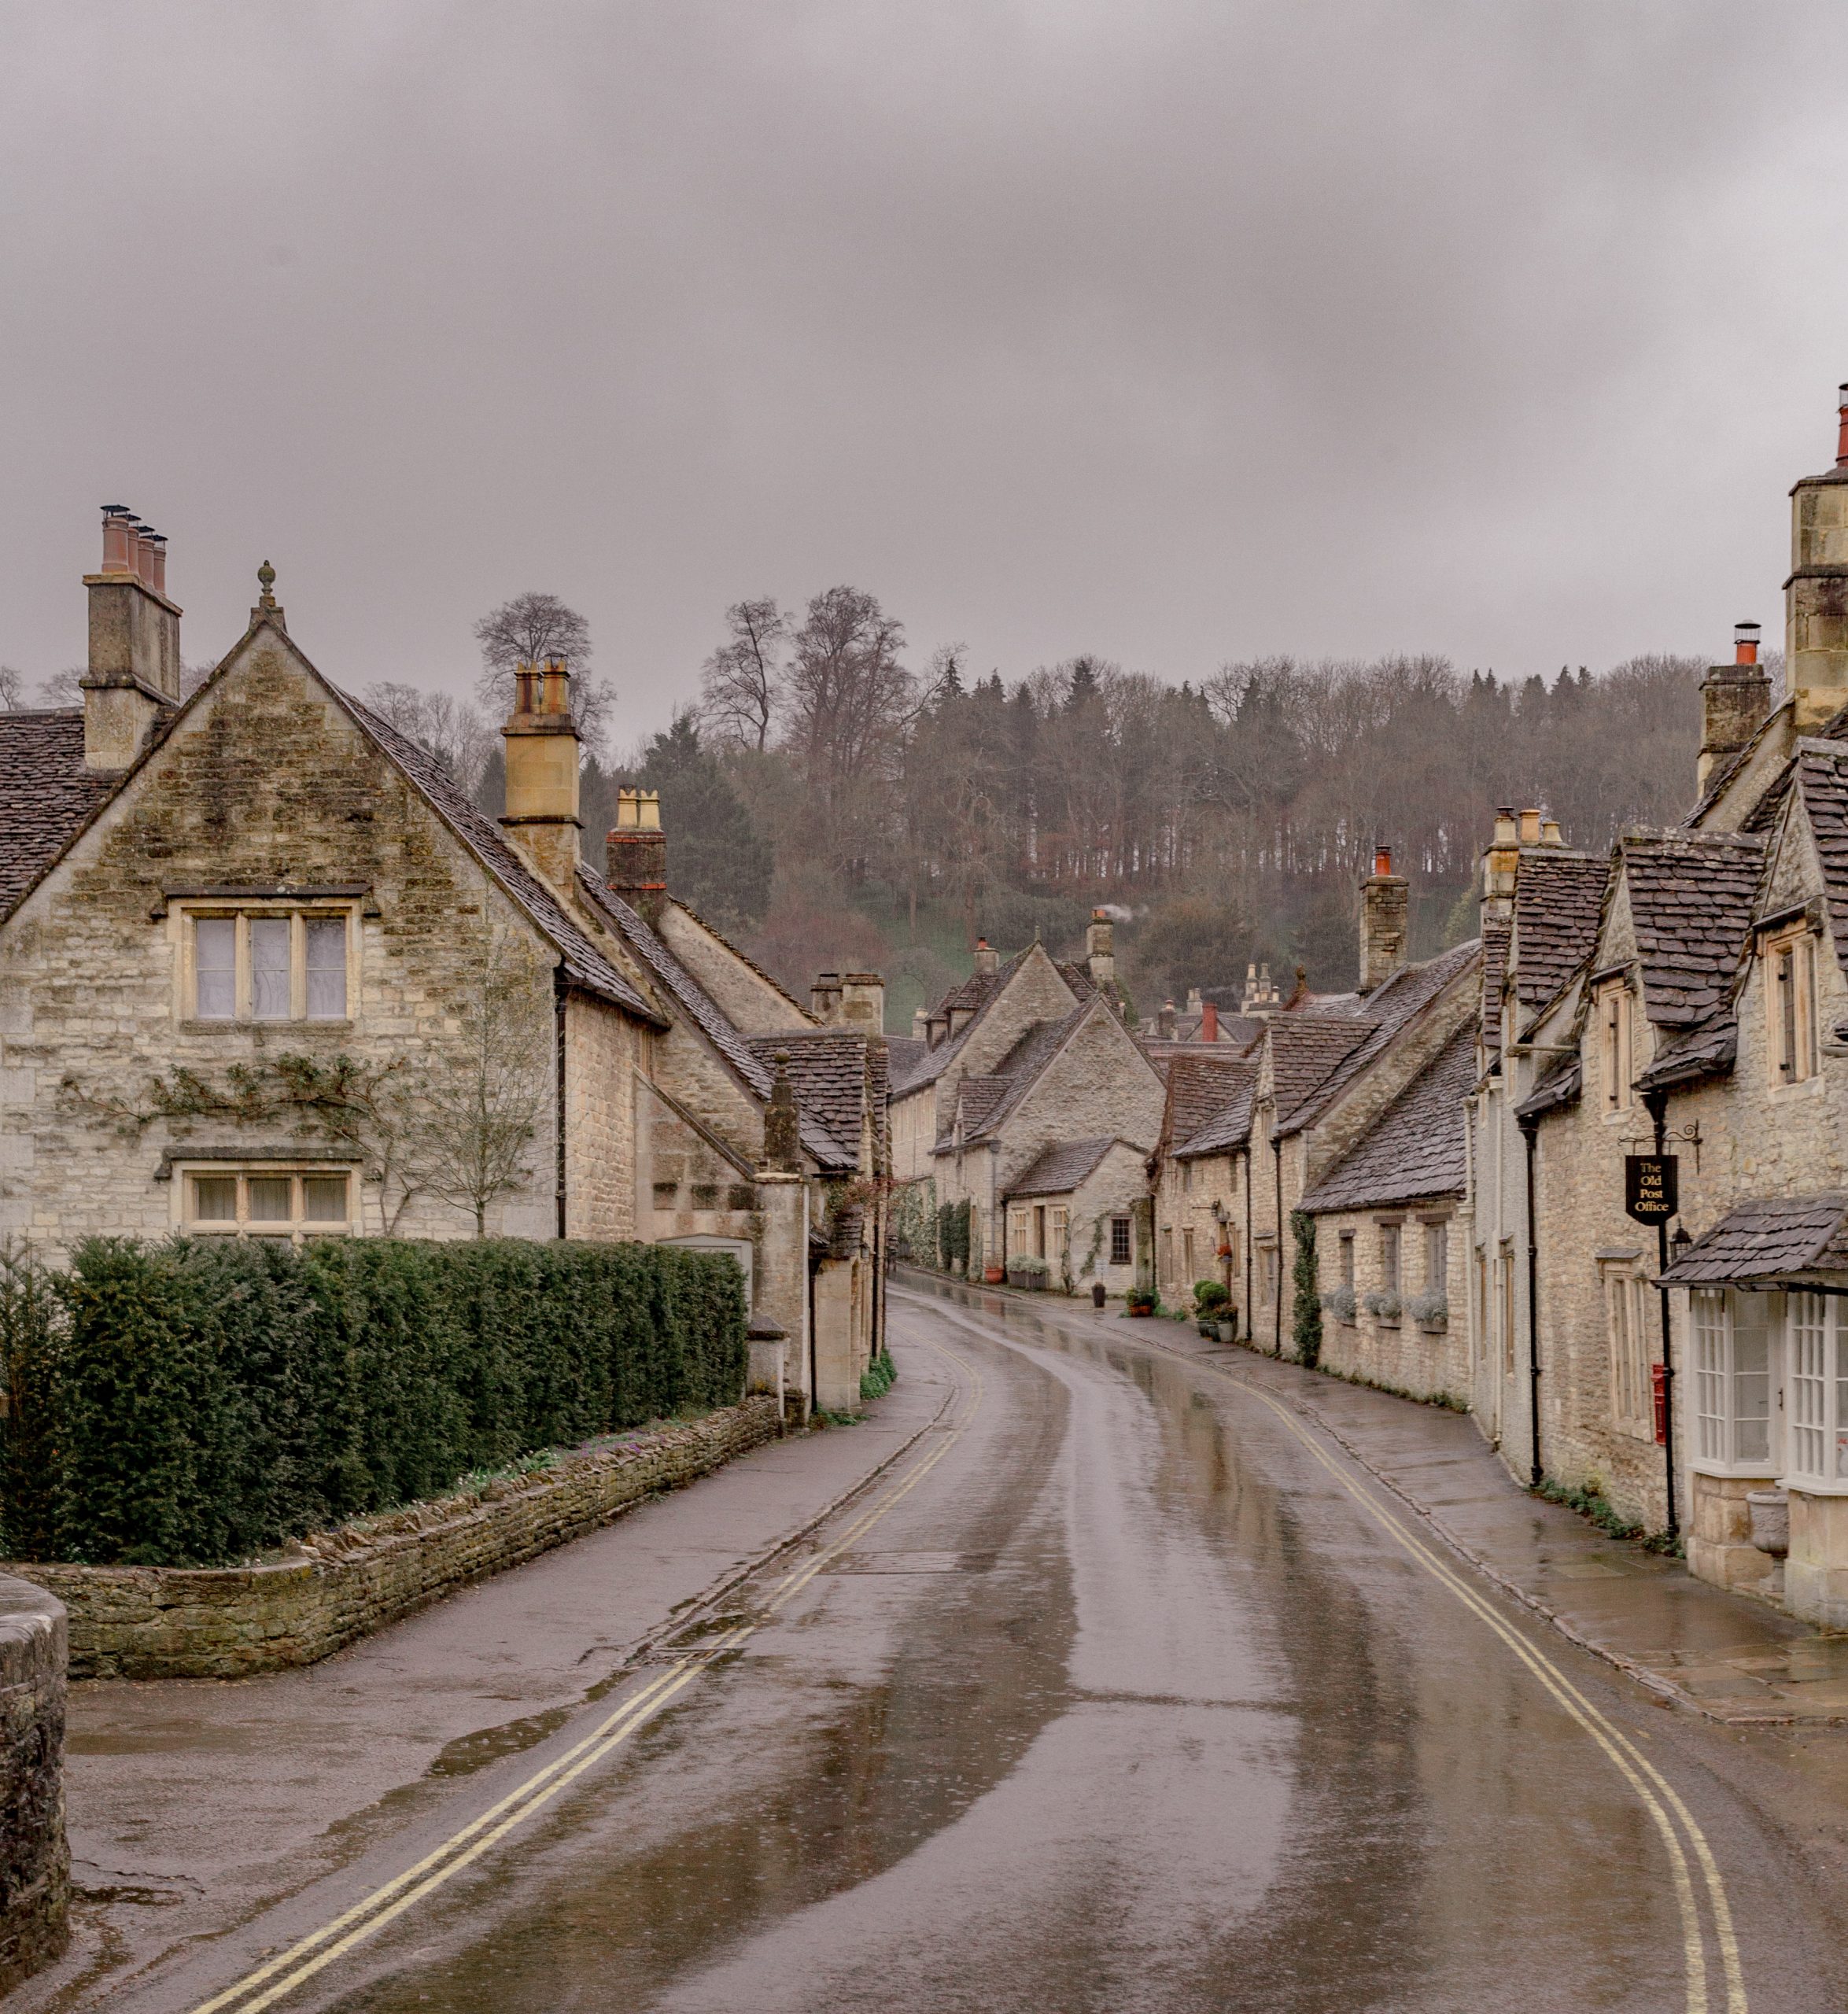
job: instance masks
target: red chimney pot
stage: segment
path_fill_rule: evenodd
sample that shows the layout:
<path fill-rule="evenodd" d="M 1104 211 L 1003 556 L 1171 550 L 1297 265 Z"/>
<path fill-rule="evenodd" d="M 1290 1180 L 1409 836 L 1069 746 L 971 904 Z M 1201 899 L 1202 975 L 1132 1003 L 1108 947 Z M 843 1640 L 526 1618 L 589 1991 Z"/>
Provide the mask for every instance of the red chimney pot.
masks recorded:
<path fill-rule="evenodd" d="M 1376 847 L 1374 869 L 1374 876 L 1390 876 L 1392 872 L 1391 848 L 1388 846 L 1381 844 Z"/>
<path fill-rule="evenodd" d="M 1755 622 L 1741 622 L 1735 625 L 1735 663 L 1743 666 L 1754 666 L 1758 661 L 1760 625 Z"/>

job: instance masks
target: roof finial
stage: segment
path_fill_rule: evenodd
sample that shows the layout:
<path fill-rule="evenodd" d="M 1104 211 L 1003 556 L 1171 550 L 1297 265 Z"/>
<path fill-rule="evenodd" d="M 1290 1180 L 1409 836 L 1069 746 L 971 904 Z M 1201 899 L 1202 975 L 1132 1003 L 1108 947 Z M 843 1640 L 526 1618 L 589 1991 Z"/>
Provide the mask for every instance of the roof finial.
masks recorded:
<path fill-rule="evenodd" d="M 257 574 L 260 592 L 259 606 L 264 609 L 273 609 L 277 606 L 273 592 L 273 587 L 276 575 L 273 566 L 266 559 L 260 566 Z"/>

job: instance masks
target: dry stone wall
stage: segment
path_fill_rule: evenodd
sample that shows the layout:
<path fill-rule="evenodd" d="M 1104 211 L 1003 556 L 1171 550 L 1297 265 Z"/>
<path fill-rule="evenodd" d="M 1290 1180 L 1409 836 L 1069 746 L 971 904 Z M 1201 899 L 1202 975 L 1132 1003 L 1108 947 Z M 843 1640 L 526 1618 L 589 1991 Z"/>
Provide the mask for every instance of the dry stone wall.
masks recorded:
<path fill-rule="evenodd" d="M 70 1673 L 78 1677 L 238 1677 L 309 1664 L 449 1593 L 599 1528 L 647 1496 L 684 1485 L 775 1435 L 780 1424 L 775 1399 L 758 1396 L 689 1424 L 669 1426 L 565 1462 L 559 1468 L 492 1484 L 478 1496 L 415 1507 L 395 1517 L 303 1542 L 301 1557 L 247 1568 L 195 1570 L 29 1564 L 13 1570 L 58 1598 L 69 1611 Z"/>
<path fill-rule="evenodd" d="M 62 1952 L 66 1944 L 70 1869 L 65 1828 L 63 1769 L 65 1701 L 66 1625 L 63 1606 L 41 1588 L 0 1574 L 0 1994 Z"/>

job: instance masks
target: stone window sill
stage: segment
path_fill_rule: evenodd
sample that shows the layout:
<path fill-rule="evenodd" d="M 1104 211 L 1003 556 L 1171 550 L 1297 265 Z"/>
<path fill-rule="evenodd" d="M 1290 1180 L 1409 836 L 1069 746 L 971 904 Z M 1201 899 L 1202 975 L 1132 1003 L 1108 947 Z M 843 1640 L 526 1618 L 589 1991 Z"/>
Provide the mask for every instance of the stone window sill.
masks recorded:
<path fill-rule="evenodd" d="M 182 1020 L 179 1031 L 184 1035 L 212 1036 L 233 1032 L 285 1031 L 293 1035 L 311 1034 L 345 1034 L 352 1032 L 356 1024 L 351 1019 L 305 1019 L 299 1020 Z"/>

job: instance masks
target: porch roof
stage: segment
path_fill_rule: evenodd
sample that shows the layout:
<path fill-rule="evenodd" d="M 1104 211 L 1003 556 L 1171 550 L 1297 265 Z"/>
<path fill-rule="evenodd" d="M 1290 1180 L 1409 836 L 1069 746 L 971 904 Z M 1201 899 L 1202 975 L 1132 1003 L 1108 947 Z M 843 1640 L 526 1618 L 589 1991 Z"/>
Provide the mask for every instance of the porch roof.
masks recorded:
<path fill-rule="evenodd" d="M 1660 1277 L 1660 1285 L 1689 1287 L 1798 1280 L 1819 1274 L 1848 1272 L 1848 1238 L 1843 1235 L 1842 1219 L 1848 1198 L 1833 1193 L 1813 1197 L 1756 1199 L 1737 1204 L 1684 1251 Z"/>

